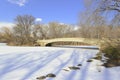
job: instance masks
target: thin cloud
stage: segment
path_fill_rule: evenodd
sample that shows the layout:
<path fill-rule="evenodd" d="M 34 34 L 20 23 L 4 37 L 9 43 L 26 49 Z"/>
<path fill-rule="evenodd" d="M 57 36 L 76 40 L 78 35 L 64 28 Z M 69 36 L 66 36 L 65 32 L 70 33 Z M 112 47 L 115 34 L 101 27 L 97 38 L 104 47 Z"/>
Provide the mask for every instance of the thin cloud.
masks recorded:
<path fill-rule="evenodd" d="M 11 3 L 16 4 L 20 6 L 20 7 L 26 5 L 24 4 L 28 1 L 26 0 L 7 0 Z"/>
<path fill-rule="evenodd" d="M 36 21 L 37 22 L 41 22 L 42 20 L 42 18 L 36 18 L 35 22 Z"/>
<path fill-rule="evenodd" d="M 5 27 L 13 27 L 15 24 L 8 22 L 0 22 L 0 28 Z"/>

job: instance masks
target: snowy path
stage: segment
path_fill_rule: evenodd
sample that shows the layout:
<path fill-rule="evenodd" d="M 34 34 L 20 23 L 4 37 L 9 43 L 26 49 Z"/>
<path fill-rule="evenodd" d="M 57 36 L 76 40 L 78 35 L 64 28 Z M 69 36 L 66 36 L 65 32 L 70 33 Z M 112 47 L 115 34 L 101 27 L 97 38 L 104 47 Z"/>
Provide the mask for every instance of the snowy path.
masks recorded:
<path fill-rule="evenodd" d="M 102 63 L 96 60 L 95 60 L 92 62 L 85 62 L 89 59 L 95 56 L 95 55 L 98 51 L 99 50 L 82 49 L 76 48 L 78 49 L 72 48 L 52 48 L 34 47 L 4 47 L 0 46 L 0 80 L 36 80 L 36 77 L 46 75 L 49 73 L 53 73 L 57 76 L 54 78 L 47 78 L 44 80 L 119 80 L 120 78 L 120 67 L 111 68 L 107 68 L 107 69 L 101 66 L 98 66 Z M 80 66 L 80 70 L 75 70 L 65 71 L 62 69 L 66 69 L 71 66 L 75 66 L 79 64 L 82 64 L 82 66 Z M 101 70 L 101 72 L 98 72 L 98 70 Z"/>

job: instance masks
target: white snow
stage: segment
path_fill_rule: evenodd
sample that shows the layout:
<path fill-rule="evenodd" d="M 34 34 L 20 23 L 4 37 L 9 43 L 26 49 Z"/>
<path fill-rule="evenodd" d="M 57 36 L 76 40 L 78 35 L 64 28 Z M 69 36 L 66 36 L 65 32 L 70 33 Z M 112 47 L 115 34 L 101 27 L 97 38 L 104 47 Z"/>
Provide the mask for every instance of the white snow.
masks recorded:
<path fill-rule="evenodd" d="M 87 60 L 92 58 L 93 57 L 97 54 L 98 50 L 92 49 L 71 48 L 64 48 L 46 47 L 16 47 L 4 46 L 0 46 L 0 80 L 36 80 L 36 77 L 42 76 L 51 73 L 55 74 L 57 76 L 54 78 L 47 78 L 43 80 L 119 80 L 120 78 L 120 67 L 106 68 L 102 66 L 99 66 L 103 63 L 97 60 L 93 60 L 93 62 L 86 62 Z M 80 66 L 80 70 L 71 70 L 67 67 L 79 65 L 77 64 L 82 64 L 82 66 Z M 66 71 L 62 69 L 67 69 L 70 71 Z"/>
<path fill-rule="evenodd" d="M 6 43 L 0 43 L 0 46 L 7 46 Z"/>

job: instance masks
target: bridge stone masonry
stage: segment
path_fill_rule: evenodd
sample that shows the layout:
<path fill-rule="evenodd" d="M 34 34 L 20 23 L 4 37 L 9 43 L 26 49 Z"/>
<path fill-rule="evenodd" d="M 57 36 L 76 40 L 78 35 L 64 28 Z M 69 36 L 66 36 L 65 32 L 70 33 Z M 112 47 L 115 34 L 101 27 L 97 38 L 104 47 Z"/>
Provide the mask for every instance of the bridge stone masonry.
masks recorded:
<path fill-rule="evenodd" d="M 36 41 L 38 45 L 39 44 L 41 46 L 47 46 L 49 44 L 60 42 L 66 42 L 79 43 L 83 43 L 88 44 L 94 46 L 99 46 L 101 42 L 101 40 L 95 39 L 81 38 L 55 38 L 53 39 L 39 40 Z M 75 46 L 80 46 L 80 44 L 75 44 Z"/>

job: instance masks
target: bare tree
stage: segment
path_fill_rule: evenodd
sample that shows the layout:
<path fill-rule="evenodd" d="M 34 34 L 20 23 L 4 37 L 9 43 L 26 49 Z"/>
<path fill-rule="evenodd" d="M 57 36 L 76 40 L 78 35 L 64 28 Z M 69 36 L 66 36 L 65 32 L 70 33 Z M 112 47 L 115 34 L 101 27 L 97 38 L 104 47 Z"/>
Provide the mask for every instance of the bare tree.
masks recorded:
<path fill-rule="evenodd" d="M 103 25 L 104 27 L 106 23 L 105 18 L 98 14 L 100 13 L 97 12 L 86 11 L 82 13 L 80 19 L 80 30 L 79 28 L 80 34 L 78 34 L 82 37 L 89 38 L 102 38 L 102 32 L 104 32 L 103 27 L 104 29 Z"/>
<path fill-rule="evenodd" d="M 1 30 L 0 34 L 1 36 L 1 40 L 4 42 L 11 43 L 13 40 L 13 34 L 12 29 L 11 29 L 7 27 L 2 27 Z"/>
<path fill-rule="evenodd" d="M 116 66 L 120 66 L 120 44 L 119 46 L 120 40 L 119 40 L 120 38 L 120 0 L 93 0 L 91 5 L 88 7 L 90 8 L 85 10 L 90 10 L 89 14 L 86 15 L 89 16 L 91 13 L 94 14 L 92 18 L 90 17 L 87 17 L 84 22 L 87 22 L 87 25 L 89 20 L 90 22 L 90 24 L 88 26 L 90 25 L 91 26 L 91 22 L 93 24 L 95 25 L 92 25 L 93 26 L 95 26 L 95 30 L 94 34 L 97 35 L 98 38 L 104 37 L 106 39 L 102 39 L 104 40 L 104 42 L 101 46 L 101 51 L 105 53 L 105 56 L 109 58 L 109 60 L 107 60 L 107 62 L 103 65 L 108 66 L 112 65 Z M 93 30 L 94 28 L 92 27 L 89 29 Z M 97 13 L 97 17 L 95 14 L 93 13 Z M 104 17 L 103 21 L 102 19 L 101 16 L 102 17 Z M 113 14 L 112 15 L 112 16 L 109 15 Z M 104 22 L 105 24 L 105 25 L 103 24 Z M 91 20 L 88 19 L 90 18 Z M 83 26 L 85 25 L 84 23 Z M 89 33 L 91 34 L 90 31 Z M 88 0 L 84 0 L 86 1 Z M 105 22 L 104 20 L 105 18 Z"/>
<path fill-rule="evenodd" d="M 36 24 L 33 29 L 33 33 L 34 37 L 36 40 L 39 39 L 46 39 L 47 38 L 48 30 L 48 26 L 47 26 L 43 24 Z"/>
<path fill-rule="evenodd" d="M 120 16 L 119 18 L 120 12 L 119 13 L 120 7 L 120 0 L 84 0 L 85 2 L 85 4 L 86 8 L 84 12 L 80 14 L 80 33 L 79 35 L 83 37 L 92 38 L 98 38 L 100 39 L 104 37 L 108 38 L 112 38 L 119 37 L 118 34 L 120 34 L 120 26 L 119 28 L 120 22 Z M 110 16 L 112 11 L 112 17 L 108 17 L 109 14 Z M 110 19 L 111 18 L 113 19 Z"/>
<path fill-rule="evenodd" d="M 98 10 L 102 11 L 106 11 L 107 10 L 111 11 L 111 10 L 120 12 L 120 0 L 99 0 L 100 4 Z"/>
<path fill-rule="evenodd" d="M 14 29 L 14 33 L 17 38 L 19 38 L 19 41 L 20 45 L 24 44 L 30 41 L 31 31 L 32 33 L 32 27 L 34 24 L 35 18 L 33 16 L 29 15 L 24 15 L 22 16 L 20 15 L 16 17 L 15 20 L 16 25 L 15 26 L 13 29 Z"/>
<path fill-rule="evenodd" d="M 48 35 L 49 33 L 49 38 L 57 38 L 64 37 L 66 33 L 70 32 L 71 31 L 71 27 L 69 25 L 63 24 L 56 22 L 53 22 L 49 23 L 48 27 L 49 25 Z"/>

